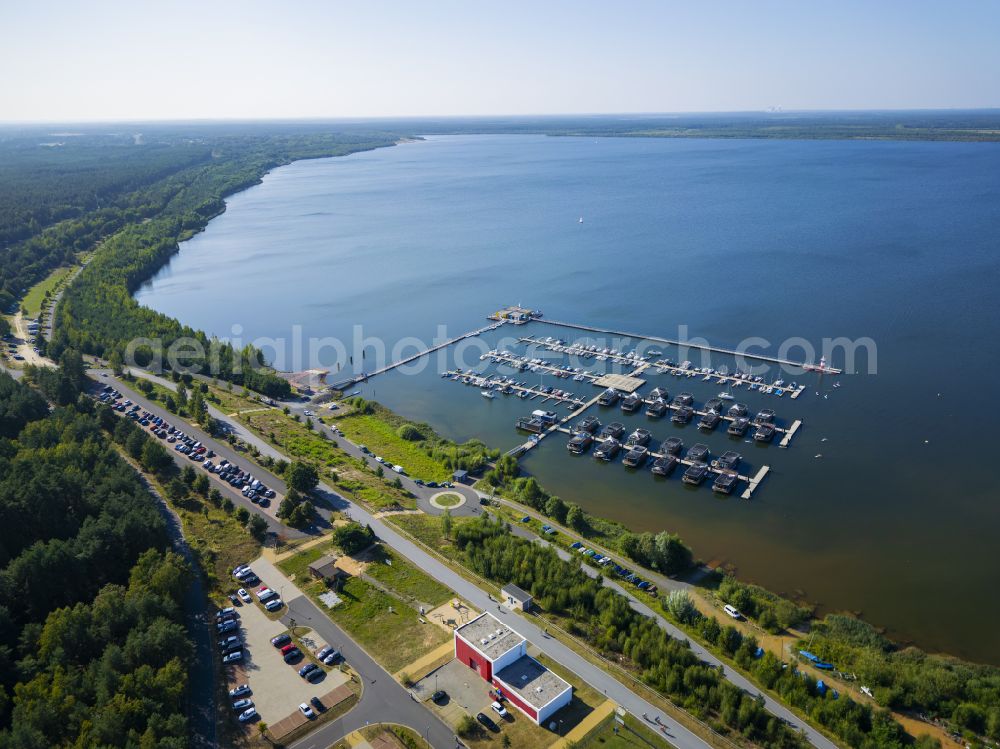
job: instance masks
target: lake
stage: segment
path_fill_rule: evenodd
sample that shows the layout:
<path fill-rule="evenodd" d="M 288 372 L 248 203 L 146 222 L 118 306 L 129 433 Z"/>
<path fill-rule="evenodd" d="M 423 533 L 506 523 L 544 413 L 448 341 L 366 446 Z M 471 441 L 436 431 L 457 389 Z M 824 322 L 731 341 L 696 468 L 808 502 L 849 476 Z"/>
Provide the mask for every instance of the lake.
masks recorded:
<path fill-rule="evenodd" d="M 426 342 L 483 326 L 487 314 L 509 303 L 538 308 L 551 318 L 676 339 L 682 330 L 726 348 L 762 336 L 775 354 L 780 342 L 799 337 L 818 349 L 823 338 L 872 339 L 878 354 L 853 361 L 835 390 L 830 377 L 798 376 L 809 388 L 796 401 L 737 390 L 736 400 L 777 411 L 779 422 L 804 421 L 789 449 L 737 445 L 749 466 L 771 465 L 772 472 L 750 502 L 684 487 L 676 475 L 666 481 L 566 453 L 563 437 L 548 438 L 522 464 L 555 494 L 639 530 L 678 532 L 701 559 L 730 563 L 743 578 L 831 609 L 857 612 L 900 639 L 976 660 L 1000 663 L 997 537 L 1000 499 L 990 461 L 1000 409 L 989 379 L 997 364 L 1000 201 L 1000 145 L 956 143 L 555 138 L 520 136 L 443 136 L 341 158 L 298 162 L 271 172 L 261 184 L 230 198 L 227 209 L 136 294 L 140 302 L 223 338 L 290 340 L 327 337 L 344 342 L 371 339 L 357 365 L 338 355 L 332 342 L 315 356 L 265 346 L 280 367 L 335 366 L 373 369 L 379 340 L 391 351 L 411 335 Z M 438 377 L 446 362 L 435 357 L 424 372 L 373 377 L 363 393 L 455 440 L 477 437 L 504 449 L 524 440 L 513 431 L 513 419 L 539 406 L 514 398 L 481 399 L 477 390 Z M 675 434 L 719 452 L 734 447 L 723 432 L 709 435 L 613 410 L 598 412 L 600 420 L 647 426 L 657 440 Z M 720 391 L 719 384 L 653 375 L 648 383 L 691 392 L 699 405 Z M 484 334 L 487 348 L 504 336 L 528 334 L 576 339 L 570 330 L 534 323 Z M 548 377 L 542 381 L 592 397 L 592 385 Z M 468 348 L 467 363 L 479 366 L 479 349 Z M 846 357 L 835 352 L 830 364 L 843 367 Z"/>

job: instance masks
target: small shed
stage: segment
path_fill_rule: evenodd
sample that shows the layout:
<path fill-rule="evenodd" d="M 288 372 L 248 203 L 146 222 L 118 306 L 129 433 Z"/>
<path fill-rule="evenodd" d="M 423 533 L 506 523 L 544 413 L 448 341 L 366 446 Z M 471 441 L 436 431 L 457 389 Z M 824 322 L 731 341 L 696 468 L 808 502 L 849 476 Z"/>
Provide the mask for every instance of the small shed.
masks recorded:
<path fill-rule="evenodd" d="M 338 581 L 349 577 L 348 573 L 336 566 L 337 557 L 330 555 L 326 555 L 309 564 L 308 569 L 311 576 L 316 579 L 320 579 L 329 583 Z"/>
<path fill-rule="evenodd" d="M 457 483 L 468 483 L 468 472 L 465 470 L 456 470 L 453 474 L 453 481 Z"/>
<path fill-rule="evenodd" d="M 513 584 L 507 584 L 501 590 L 504 605 L 513 610 L 530 611 L 532 606 L 532 596 L 524 590 Z"/>

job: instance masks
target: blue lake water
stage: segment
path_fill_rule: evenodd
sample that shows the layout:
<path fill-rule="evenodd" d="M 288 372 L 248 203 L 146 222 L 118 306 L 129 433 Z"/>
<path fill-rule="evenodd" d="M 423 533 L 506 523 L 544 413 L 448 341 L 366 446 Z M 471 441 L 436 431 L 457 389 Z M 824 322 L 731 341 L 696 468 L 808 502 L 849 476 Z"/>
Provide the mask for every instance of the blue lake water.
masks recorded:
<path fill-rule="evenodd" d="M 389 352 L 409 335 L 430 342 L 444 325 L 449 336 L 484 325 L 486 314 L 512 302 L 542 309 L 548 318 L 676 338 L 680 328 L 727 348 L 758 335 L 773 345 L 797 336 L 819 347 L 823 338 L 870 338 L 877 348 L 877 373 L 868 375 L 869 357 L 860 356 L 835 390 L 830 378 L 800 377 L 810 388 L 796 401 L 737 390 L 737 400 L 776 411 L 781 424 L 800 418 L 804 425 L 788 450 L 729 442 L 727 437 L 608 411 L 598 417 L 649 427 L 656 440 L 675 434 L 719 452 L 737 447 L 752 468 L 770 464 L 772 472 L 751 502 L 683 487 L 677 474 L 666 481 L 566 453 L 563 438 L 548 439 L 523 465 L 559 496 L 640 530 L 679 532 L 702 559 L 732 563 L 743 577 L 835 610 L 857 611 L 897 637 L 974 659 L 1000 663 L 1000 638 L 995 637 L 1000 569 L 994 549 L 1000 525 L 1000 498 L 990 455 L 1000 410 L 991 377 L 997 369 L 1000 198 L 1000 148 L 995 144 L 552 138 L 540 136 L 447 136 L 341 158 L 299 162 L 279 169 L 242 194 L 136 295 L 140 302 L 221 337 L 290 339 L 332 337 L 350 343 L 356 337 L 383 340 Z M 482 399 L 476 390 L 439 378 L 437 357 L 424 372 L 373 378 L 364 393 L 454 439 L 479 437 L 501 448 L 518 443 L 512 420 L 538 406 L 512 398 Z M 296 355 L 291 343 L 272 352 L 279 367 L 334 366 L 332 345 L 314 360 Z M 649 383 L 692 392 L 699 405 L 720 391 L 715 383 L 654 376 Z M 482 337 L 488 345 L 513 333 L 576 338 L 572 331 L 534 323 L 516 331 L 507 326 Z M 593 386 L 549 377 L 546 382 L 592 396 Z M 374 345 L 357 365 L 373 369 Z M 478 350 L 468 349 L 467 362 L 478 364 Z"/>

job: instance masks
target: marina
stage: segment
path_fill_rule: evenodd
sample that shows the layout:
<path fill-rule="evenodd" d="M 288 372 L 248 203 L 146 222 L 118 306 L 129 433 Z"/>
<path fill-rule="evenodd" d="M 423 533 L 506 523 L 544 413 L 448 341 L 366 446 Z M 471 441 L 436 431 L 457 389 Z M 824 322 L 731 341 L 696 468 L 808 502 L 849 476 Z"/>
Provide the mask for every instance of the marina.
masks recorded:
<path fill-rule="evenodd" d="M 657 386 L 645 397 L 638 392 L 646 381 L 638 376 L 653 366 L 659 374 L 672 374 L 732 386 L 748 384 L 744 376 L 694 369 L 687 362 L 679 366 L 662 359 L 651 361 L 659 352 L 644 355 L 522 335 L 519 343 L 540 346 L 556 353 L 610 362 L 627 368 L 627 373 L 602 373 L 495 348 L 480 356 L 481 361 L 509 367 L 520 373 L 547 375 L 604 388 L 589 400 L 561 387 L 528 384 L 514 376 L 457 370 L 444 371 L 441 377 L 479 389 L 482 396 L 490 401 L 498 395 L 513 396 L 540 406 L 564 406 L 570 412 L 560 418 L 556 412 L 538 408 L 514 421 L 516 430 L 532 435 L 507 453 L 519 458 L 540 444 L 545 437 L 557 432 L 568 435 L 567 452 L 576 456 L 591 452 L 596 460 L 611 462 L 620 456 L 623 466 L 635 470 L 648 466 L 651 474 L 666 477 L 682 467 L 682 483 L 696 487 L 711 481 L 713 493 L 729 496 L 742 484 L 741 498 L 750 500 L 771 469 L 765 465 L 752 475 L 737 472 L 742 457 L 732 449 L 713 459 L 706 445 L 696 444 L 681 458 L 682 441 L 676 437 L 665 439 L 658 452 L 648 447 L 652 436 L 645 428 L 637 428 L 623 441 L 625 427 L 615 422 L 601 430 L 598 418 L 592 415 L 570 425 L 592 407 L 617 408 L 625 415 L 636 415 L 644 411 L 649 419 L 657 420 L 668 416 L 675 425 L 692 424 L 700 433 L 711 433 L 723 424 L 727 434 L 759 445 L 769 443 L 775 434 L 781 434 L 780 447 L 787 448 L 803 422 L 796 418 L 788 428 L 776 425 L 774 412 L 764 408 L 751 418 L 749 409 L 726 390 L 696 409 L 692 393 L 680 392 L 671 399 L 666 387 Z M 799 386 L 791 392 L 793 400 L 806 388 Z"/>

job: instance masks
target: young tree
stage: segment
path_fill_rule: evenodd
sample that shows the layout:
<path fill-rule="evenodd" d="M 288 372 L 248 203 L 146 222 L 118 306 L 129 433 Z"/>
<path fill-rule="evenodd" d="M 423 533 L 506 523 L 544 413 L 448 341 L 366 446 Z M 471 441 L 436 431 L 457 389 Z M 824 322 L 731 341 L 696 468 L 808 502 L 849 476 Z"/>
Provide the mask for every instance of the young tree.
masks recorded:
<path fill-rule="evenodd" d="M 442 533 L 446 538 L 450 538 L 451 536 L 453 526 L 453 522 L 450 510 L 446 509 L 441 517 L 441 521 Z"/>
<path fill-rule="evenodd" d="M 582 509 L 575 503 L 569 503 L 566 515 L 566 523 L 576 531 L 583 533 L 589 530 L 589 524 L 586 516 Z"/>
<path fill-rule="evenodd" d="M 293 461 L 285 471 L 284 477 L 289 487 L 301 493 L 308 493 L 315 489 L 318 483 L 318 474 L 316 468 L 310 464 L 305 463 L 298 461 Z"/>
<path fill-rule="evenodd" d="M 258 541 L 263 542 L 267 532 L 267 522 L 260 514 L 253 514 L 248 523 L 247 524 L 247 528 L 251 536 Z"/>

